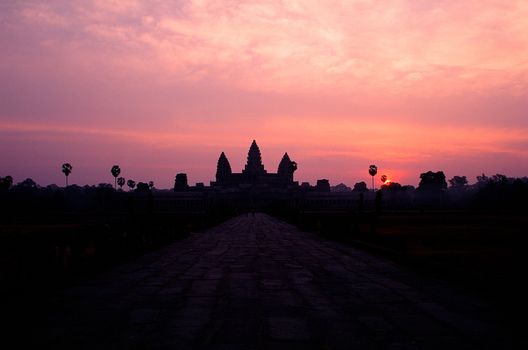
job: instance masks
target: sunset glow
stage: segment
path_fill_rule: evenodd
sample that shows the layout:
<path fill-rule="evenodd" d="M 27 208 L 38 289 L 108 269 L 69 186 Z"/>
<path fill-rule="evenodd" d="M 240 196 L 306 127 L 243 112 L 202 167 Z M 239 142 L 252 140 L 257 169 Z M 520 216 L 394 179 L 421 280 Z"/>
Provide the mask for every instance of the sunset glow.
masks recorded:
<path fill-rule="evenodd" d="M 526 176 L 528 167 L 528 1 L 367 1 L 363 0 L 345 1 L 95 1 L 7 2 L 0 3 L 0 176 L 12 175 L 17 183 L 29 176 L 42 185 L 62 182 L 61 163 L 68 162 L 74 166 L 70 181 L 81 185 L 112 181 L 110 166 L 120 164 L 124 177 L 155 182 L 157 187 L 170 188 L 177 172 L 187 172 L 190 183 L 213 181 L 219 154 L 224 150 L 235 172 L 242 170 L 251 140 L 257 139 L 267 171 L 275 172 L 284 151 L 300 165 L 294 179 L 313 183 L 320 178 L 328 178 L 332 185 L 343 182 L 350 186 L 362 180 L 370 184 L 368 164 L 377 164 L 380 173 L 399 183 L 417 185 L 420 172 L 443 170 L 448 178 L 464 174 L 472 184 L 476 175 L 502 173 L 511 176 Z"/>

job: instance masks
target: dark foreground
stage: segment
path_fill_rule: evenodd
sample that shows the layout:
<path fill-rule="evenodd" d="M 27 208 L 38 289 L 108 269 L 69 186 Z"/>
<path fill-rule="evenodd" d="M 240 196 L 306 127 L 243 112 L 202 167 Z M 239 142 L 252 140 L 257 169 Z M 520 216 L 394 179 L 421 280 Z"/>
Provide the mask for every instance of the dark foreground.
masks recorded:
<path fill-rule="evenodd" d="M 136 261 L 116 267 L 94 279 L 87 279 L 49 299 L 43 318 L 35 318 L 26 324 L 30 334 L 24 339 L 47 348 L 132 349 L 366 349 L 484 349 L 511 348 L 511 336 L 494 320 L 494 314 L 486 304 L 439 281 L 417 275 L 393 263 L 346 246 L 321 240 L 264 214 L 237 217 L 204 233 L 200 233 L 149 254 Z"/>

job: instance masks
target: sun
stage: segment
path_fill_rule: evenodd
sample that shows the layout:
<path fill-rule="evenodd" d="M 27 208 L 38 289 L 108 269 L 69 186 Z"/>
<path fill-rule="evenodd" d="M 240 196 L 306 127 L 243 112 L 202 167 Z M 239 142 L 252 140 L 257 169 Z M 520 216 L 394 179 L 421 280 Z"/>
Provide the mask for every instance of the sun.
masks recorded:
<path fill-rule="evenodd" d="M 382 182 L 382 186 L 389 186 L 391 184 L 392 180 L 386 175 L 382 175 L 380 179 Z"/>

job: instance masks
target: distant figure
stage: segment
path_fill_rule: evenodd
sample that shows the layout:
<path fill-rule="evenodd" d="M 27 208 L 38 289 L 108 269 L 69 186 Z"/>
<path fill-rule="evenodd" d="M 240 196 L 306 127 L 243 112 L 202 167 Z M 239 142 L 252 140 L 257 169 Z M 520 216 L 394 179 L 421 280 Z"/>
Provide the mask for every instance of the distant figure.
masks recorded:
<path fill-rule="evenodd" d="M 380 215 L 382 207 L 382 192 L 383 191 L 379 190 L 377 192 L 376 190 L 375 201 L 375 211 L 376 215 Z"/>

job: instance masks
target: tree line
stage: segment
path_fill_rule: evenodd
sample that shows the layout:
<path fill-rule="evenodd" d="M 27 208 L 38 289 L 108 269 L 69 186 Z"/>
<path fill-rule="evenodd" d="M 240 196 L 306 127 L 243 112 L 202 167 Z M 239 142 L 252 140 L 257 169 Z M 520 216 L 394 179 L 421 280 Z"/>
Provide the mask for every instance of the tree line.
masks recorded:
<path fill-rule="evenodd" d="M 111 175 L 114 177 L 114 189 L 117 189 L 118 185 L 121 191 L 125 183 L 129 188 L 130 191 L 135 190 L 139 192 L 151 191 L 154 187 L 153 181 L 135 183 L 137 181 L 130 179 L 127 180 L 123 177 L 118 177 L 121 173 L 121 169 L 119 165 L 113 165 L 110 170 Z M 14 182 L 12 176 L 8 175 L 4 177 L 0 177 L 0 190 L 7 190 L 12 187 Z M 69 163 L 64 163 L 61 167 L 61 172 L 64 174 L 66 187 L 69 187 L 68 179 L 73 170 L 73 166 Z M 13 186 L 23 188 L 39 188 L 38 184 L 31 178 L 26 178 L 26 179 Z M 100 184 L 99 187 L 103 187 L 107 184 Z M 54 187 L 57 185 L 50 185 L 50 187 Z"/>
<path fill-rule="evenodd" d="M 428 171 L 420 174 L 420 180 L 418 186 L 405 185 L 387 180 L 387 176 L 381 174 L 382 185 L 378 191 L 374 186 L 374 179 L 378 172 L 378 167 L 370 164 L 368 172 L 372 179 L 372 188 L 370 189 L 365 181 L 357 182 L 352 189 L 342 183 L 332 188 L 337 192 L 354 192 L 358 193 L 373 192 L 380 192 L 379 196 L 383 196 L 385 203 L 395 208 L 400 207 L 410 207 L 418 205 L 430 205 L 457 206 L 454 204 L 462 204 L 475 203 L 480 206 L 511 208 L 527 208 L 528 190 L 528 177 L 516 178 L 509 177 L 503 174 L 497 174 L 489 176 L 483 174 L 476 177 L 476 183 L 470 185 L 467 176 L 456 175 L 447 180 L 444 171 Z M 131 179 L 126 180 L 121 174 L 121 169 L 119 165 L 113 165 L 109 171 L 114 179 L 114 187 L 106 183 L 99 184 L 96 188 L 106 190 L 123 190 L 123 186 L 128 185 L 129 191 L 142 192 L 150 192 L 154 187 L 154 181 L 137 182 Z M 30 177 L 14 185 L 13 176 L 0 177 L 0 191 L 15 190 L 28 190 L 42 188 Z M 66 188 L 71 188 L 67 180 L 73 170 L 73 166 L 67 162 L 61 165 L 61 170 L 65 177 Z M 50 185 L 44 188 L 52 191 L 60 188 L 56 185 Z"/>

